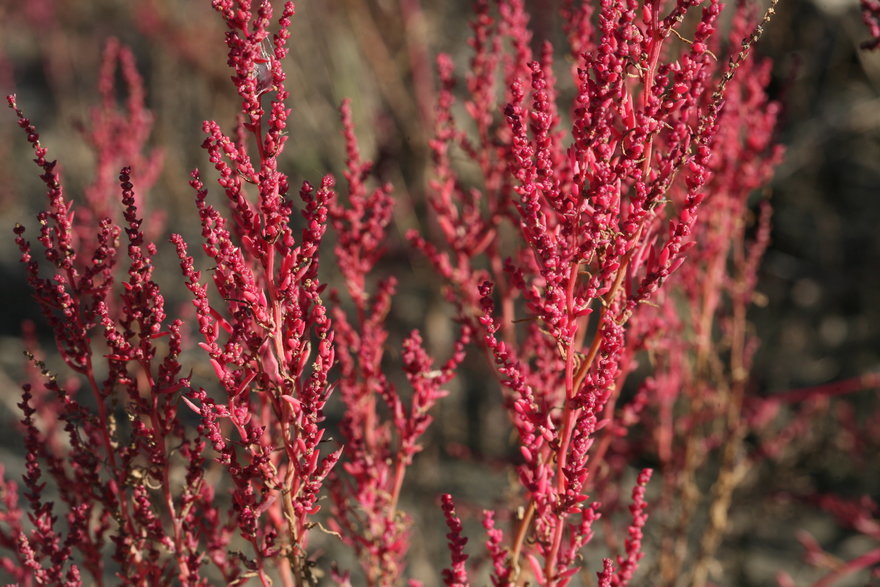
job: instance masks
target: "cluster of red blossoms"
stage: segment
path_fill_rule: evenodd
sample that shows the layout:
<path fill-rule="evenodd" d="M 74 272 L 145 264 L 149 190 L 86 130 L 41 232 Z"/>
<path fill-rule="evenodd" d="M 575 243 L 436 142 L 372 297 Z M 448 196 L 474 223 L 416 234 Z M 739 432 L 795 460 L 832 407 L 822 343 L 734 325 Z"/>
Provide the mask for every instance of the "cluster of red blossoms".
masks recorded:
<path fill-rule="evenodd" d="M 20 401 L 26 458 L 22 505 L 14 482 L 0 480 L 0 566 L 19 584 L 104 584 L 110 576 L 131 584 L 308 584 L 330 574 L 338 584 L 394 585 L 406 578 L 411 522 L 400 503 L 407 475 L 452 378 L 472 376 L 461 364 L 468 354 L 482 358 L 495 379 L 513 431 L 512 488 L 481 515 L 486 537 L 481 556 L 474 556 L 451 494 L 440 496 L 451 563 L 435 575 L 446 584 L 563 585 L 592 571 L 599 585 L 627 585 L 643 556 L 650 501 L 664 530 L 653 557 L 659 583 L 705 585 L 726 525 L 732 494 L 750 463 L 743 439 L 769 417 L 767 405 L 749 401 L 747 380 L 755 345 L 745 321 L 769 235 L 770 206 L 753 201 L 782 155 L 772 136 L 778 108 L 766 95 L 771 65 L 749 55 L 772 14 L 739 2 L 725 27 L 719 0 L 561 2 L 567 50 L 544 43 L 536 53 L 523 0 L 476 0 L 463 90 L 450 57 L 439 55 L 427 229 L 407 233 L 408 244 L 440 277 L 458 338 L 439 361 L 429 355 L 418 330 L 404 337 L 398 366 L 386 353 L 396 278 L 377 275 L 393 216 L 392 186 L 369 187 L 372 166 L 360 156 L 349 103 L 342 104 L 347 190 L 338 192 L 333 176 L 295 188 L 279 167 L 290 111 L 283 67 L 295 7 L 288 1 L 276 16 L 269 0 L 212 0 L 227 28 L 226 49 L 242 108 L 232 133 L 213 121 L 204 122 L 204 143 L 226 203 L 215 203 L 198 169 L 190 176 L 203 237 L 199 256 L 180 234 L 171 237 L 196 320 L 170 319 L 154 271 L 161 217 L 145 219 L 139 192 L 154 182 L 162 154 L 142 154 L 151 121 L 131 53 L 114 41 L 108 44 L 102 76 L 103 107 L 94 111 L 89 140 L 98 154 L 98 178 L 80 205 L 65 194 L 58 168 L 13 96 L 7 98 L 33 149 L 49 199 L 39 218 L 38 252 L 19 224 L 14 231 L 30 284 L 72 377 L 58 378 L 45 367 L 31 341 L 30 379 Z M 361 575 L 320 562 L 308 541 L 321 531 L 355 553 Z M 130 96 L 124 114 L 116 113 L 114 81 L 118 62 Z M 328 288 L 321 256 L 339 268 L 339 287 Z M 343 407 L 331 440 L 326 411 L 333 400 Z M 634 467 L 647 454 L 660 474 L 652 483 L 652 468 Z M 863 519 L 872 506 L 864 503 L 846 519 Z M 710 474 L 707 496 L 697 487 Z"/>

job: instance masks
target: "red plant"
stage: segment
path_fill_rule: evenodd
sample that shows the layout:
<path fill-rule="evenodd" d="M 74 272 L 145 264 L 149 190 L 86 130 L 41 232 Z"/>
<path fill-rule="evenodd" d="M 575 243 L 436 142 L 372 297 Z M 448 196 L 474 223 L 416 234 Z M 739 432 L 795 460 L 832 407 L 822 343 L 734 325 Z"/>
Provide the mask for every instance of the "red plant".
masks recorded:
<path fill-rule="evenodd" d="M 477 2 L 466 108 L 475 128 L 473 140 L 455 124 L 451 113 L 454 79 L 448 58 L 438 60 L 443 86 L 433 146 L 437 177 L 431 202 L 444 241 L 442 250 L 412 231 L 410 238 L 450 285 L 446 294 L 458 309 L 459 319 L 479 330 L 502 383 L 523 459 L 518 469 L 525 505 L 508 549 L 500 549 L 494 525 L 490 546 L 498 585 L 522 579 L 521 558 L 539 583 L 565 584 L 580 568 L 578 553 L 590 539 L 601 501 L 612 512 L 630 459 L 641 440 L 626 438 L 642 423 L 653 436 L 669 483 L 685 483 L 699 464 L 673 460 L 673 443 L 716 442 L 695 427 L 721 415 L 702 413 L 708 352 L 717 352 L 710 327 L 718 311 L 731 246 L 743 246 L 748 195 L 766 181 L 779 155 L 770 148 L 776 110 L 766 100 L 767 65 L 755 69 L 745 57 L 774 9 L 751 33 L 748 8 L 740 6 L 727 46 L 717 33 L 720 3 L 706 4 L 690 38 L 678 31 L 695 4 L 680 2 L 668 13 L 658 4 L 601 2 L 595 27 L 586 8 L 565 2 L 576 96 L 568 111 L 557 111 L 553 48 L 546 43 L 538 60 L 532 60 L 526 16 L 521 2 L 504 2 L 496 20 L 488 2 Z M 739 328 L 754 285 L 754 271 L 767 240 L 766 223 L 751 252 L 736 251 L 731 297 Z M 632 402 L 617 409 L 626 378 L 635 370 L 639 351 L 651 350 L 657 375 L 647 381 Z M 721 402 L 731 418 L 738 415 L 748 351 L 740 339 L 732 372 L 717 375 L 739 389 Z M 638 559 L 640 536 L 627 543 L 617 571 L 602 570 L 603 581 L 626 584 Z M 473 187 L 458 176 L 452 165 L 452 150 L 460 149 L 479 166 L 479 184 Z M 493 93 L 499 85 L 504 89 L 504 122 L 495 121 Z M 695 364 L 689 364 L 690 344 L 676 332 L 692 328 L 697 338 Z M 673 428 L 670 410 L 679 403 L 692 417 Z M 680 313 L 682 298 L 693 315 Z M 692 395 L 678 400 L 679 390 Z"/>
<path fill-rule="evenodd" d="M 330 206 L 331 223 L 338 235 L 334 250 L 354 312 L 354 318 L 348 318 L 339 304 L 334 309 L 334 327 L 339 339 L 339 390 L 345 410 L 340 427 L 345 445 L 344 475 L 336 473 L 330 491 L 334 506 L 330 526 L 357 553 L 369 584 L 382 585 L 395 583 L 405 568 L 410 520 L 398 507 L 405 474 L 420 449 L 419 440 L 433 420 L 430 412 L 435 403 L 446 394 L 441 388 L 452 378 L 469 341 L 469 329 L 464 329 L 450 359 L 439 369 L 434 369 L 432 361 L 423 348 L 420 334 L 415 330 L 404 340 L 402 355 L 403 368 L 412 392 L 409 409 L 381 369 L 387 334 L 384 324 L 396 283 L 394 278 L 381 280 L 373 296 L 366 290 L 366 280 L 381 255 L 385 231 L 391 216 L 390 186 L 384 185 L 369 193 L 364 185 L 371 164 L 361 162 L 353 130 L 348 101 L 341 108 L 347 148 L 348 207 L 337 201 Z"/>
<path fill-rule="evenodd" d="M 21 226 L 15 229 L 30 280 L 68 366 L 86 378 L 97 413 L 52 380 L 45 384 L 56 392 L 61 403 L 53 407 L 67 423 L 71 446 L 60 455 L 47 453 L 42 444 L 27 389 L 23 402 L 30 468 L 25 482 L 39 528 L 32 534 L 20 533 L 17 549 L 24 568 L 51 581 L 79 576 L 79 566 L 69 563 L 71 550 L 79 550 L 95 583 L 104 582 L 103 543 L 111 541 L 120 576 L 134 582 L 159 583 L 175 576 L 182 584 L 205 584 L 200 567 L 209 560 L 226 583 L 237 583 L 252 575 L 269 584 L 268 563 L 289 584 L 309 577 L 305 540 L 322 482 L 338 458 L 339 450 L 320 455 L 322 408 L 330 392 L 328 373 L 334 364 L 333 337 L 317 277 L 317 249 L 324 231 L 334 181 L 328 176 L 317 192 L 306 183 L 300 191 L 306 228 L 297 244 L 289 224 L 294 207 L 286 198 L 288 178 L 277 170 L 288 113 L 281 60 L 285 55 L 293 4 L 284 5 L 277 32 L 270 35 L 271 5 L 264 1 L 253 15 L 248 3 L 214 2 L 228 25 L 227 43 L 234 82 L 242 99 L 242 116 L 235 141 L 223 134 L 216 122 L 205 122 L 205 147 L 221 177 L 220 182 L 230 202 L 232 227 L 207 200 L 198 172 L 193 175 L 206 253 L 216 263 L 211 275 L 220 297 L 212 302 L 181 236 L 172 237 L 194 300 L 200 333 L 222 392 L 219 400 L 181 374 L 181 320 L 165 325 L 164 301 L 152 276 L 155 247 L 144 238 L 129 167 L 120 176 L 127 234 L 128 278 L 119 294 L 113 288 L 120 230 L 107 218 L 101 218 L 96 251 L 83 259 L 75 242 L 85 231 L 73 225 L 73 203 L 65 199 L 54 161 L 49 161 L 32 124 L 9 98 L 32 145 L 49 191 L 49 209 L 41 214 L 41 243 L 56 274 L 42 279 Z M 62 542 L 49 503 L 42 501 L 40 459 L 46 459 L 67 507 L 70 531 Z M 222 470 L 232 483 L 231 495 L 216 495 L 209 478 Z M 186 404 L 201 417 L 195 435 L 186 426 Z M 236 533 L 252 548 L 250 554 L 229 547 Z M 256 204 L 247 199 L 245 184 L 256 184 L 259 194 Z M 274 93 L 268 114 L 260 100 L 271 89 Z M 248 154 L 248 136 L 259 153 L 255 163 Z M 213 468 L 207 463 L 207 446 L 216 451 Z"/>
<path fill-rule="evenodd" d="M 755 295 L 758 265 L 769 240 L 769 204 L 752 200 L 782 156 L 773 136 L 778 109 L 766 94 L 770 65 L 749 55 L 774 11 L 775 1 L 762 18 L 744 1 L 733 8 L 730 28 L 723 32 L 721 2 L 562 1 L 567 51 L 544 42 L 536 56 L 524 0 L 476 1 L 470 43 L 472 54 L 465 80 L 464 122 L 456 114 L 456 77 L 451 56 L 439 55 L 428 229 L 407 236 L 440 277 L 459 335 L 438 364 L 417 330 L 404 337 L 398 357 L 390 351 L 396 277 L 378 278 L 395 206 L 390 184 L 367 187 L 374 170 L 360 155 L 348 100 L 341 107 L 347 191 L 339 194 L 331 174 L 291 194 L 291 178 L 280 169 L 290 111 L 284 69 L 294 5 L 288 1 L 275 18 L 270 0 L 212 0 L 226 27 L 227 60 L 241 104 L 235 129 L 207 120 L 203 144 L 227 201 L 215 205 L 199 170 L 190 175 L 201 229 L 201 256 L 179 233 L 171 237 L 196 320 L 169 319 L 155 272 L 160 221 L 146 214 L 142 191 L 152 185 L 160 157 L 144 154 L 150 120 L 131 52 L 113 40 L 107 45 L 100 87 L 102 101 L 86 130 L 97 155 L 97 178 L 80 206 L 66 196 L 58 169 L 13 95 L 7 99 L 33 148 L 48 194 L 35 247 L 17 224 L 16 240 L 34 296 L 55 336 L 58 353 L 74 377 L 60 381 L 33 352 L 20 403 L 26 468 L 21 489 L 0 477 L 0 542 L 3 571 L 22 584 L 104 584 L 112 575 L 129 584 L 316 583 L 323 574 L 312 544 L 319 531 L 353 550 L 368 585 L 395 585 L 408 574 L 412 520 L 402 507 L 403 486 L 453 376 L 482 377 L 461 365 L 474 346 L 501 392 L 514 437 L 513 487 L 481 515 L 486 538 L 482 557 L 467 550 L 468 503 L 445 492 L 440 499 L 451 563 L 432 578 L 460 586 L 479 576 L 496 585 L 565 585 L 590 568 L 601 586 L 633 583 L 655 522 L 664 529 L 656 545 L 657 584 L 706 584 L 747 459 L 767 459 L 791 438 L 767 438 L 748 456 L 745 435 L 761 432 L 784 399 L 750 399 L 747 381 L 755 345 L 745 314 Z M 877 534 L 875 505 L 826 497 L 818 504 L 868 536 Z M 124 114 L 117 112 L 113 80 L 117 61 L 130 94 Z M 120 167 L 121 218 L 109 202 L 108 170 Z M 340 274 L 337 288 L 328 288 L 327 254 Z M 352 573 L 330 566 L 337 582 L 350 585 Z M 418 89 L 423 112 L 428 87 L 421 71 Z M 874 564 L 873 550 L 846 568 Z M 342 416 L 328 422 L 334 399 Z M 804 539 L 813 559 L 821 549 Z M 554 69 L 564 56 L 568 75 Z"/>

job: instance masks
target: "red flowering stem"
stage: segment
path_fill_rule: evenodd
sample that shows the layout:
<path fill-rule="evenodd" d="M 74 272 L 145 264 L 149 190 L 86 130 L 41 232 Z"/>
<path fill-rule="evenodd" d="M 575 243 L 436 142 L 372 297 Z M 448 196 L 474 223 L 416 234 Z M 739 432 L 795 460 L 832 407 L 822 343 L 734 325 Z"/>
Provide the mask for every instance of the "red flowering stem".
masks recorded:
<path fill-rule="evenodd" d="M 125 487 L 125 473 L 118 462 L 110 434 L 111 427 L 105 402 L 106 396 L 95 378 L 92 357 L 91 341 L 87 333 L 91 327 L 83 321 L 81 306 L 73 296 L 90 288 L 92 284 L 86 281 L 80 284 L 80 274 L 75 265 L 77 254 L 72 245 L 73 233 L 71 202 L 65 200 L 60 178 L 55 169 L 57 161 L 46 160 L 47 149 L 42 146 L 36 128 L 17 106 L 14 95 L 9 95 L 6 102 L 16 113 L 19 126 L 24 130 L 35 154 L 35 163 L 45 171 L 41 177 L 48 190 L 49 206 L 47 211 L 40 214 L 43 226 L 40 240 L 46 249 L 46 257 L 55 265 L 59 281 L 67 286 L 48 291 L 38 277 L 38 267 L 32 259 L 29 246 L 23 238 L 24 227 L 16 224 L 17 243 L 22 252 L 22 261 L 28 263 L 28 280 L 41 303 L 43 312 L 56 334 L 56 341 L 63 359 L 70 368 L 86 377 L 95 400 L 98 412 L 98 429 L 103 447 L 117 491 Z M 127 500 L 119 498 L 117 505 L 123 533 L 132 533 L 134 528 Z M 54 312 L 57 307 L 64 310 L 64 326 L 60 323 Z M 50 301 L 49 295 L 62 299 Z"/>
<path fill-rule="evenodd" d="M 211 308 L 194 274 L 189 286 L 197 298 L 204 343 L 216 372 L 229 397 L 221 415 L 230 418 L 238 432 L 250 462 L 242 467 L 228 445 L 213 441 L 237 486 L 233 495 L 243 536 L 253 544 L 258 575 L 266 583 L 266 566 L 278 559 L 282 578 L 287 584 L 307 582 L 311 572 L 305 544 L 311 516 L 318 512 L 317 495 L 323 481 L 340 456 L 338 451 L 321 458 L 322 411 L 330 389 L 327 374 L 334 364 L 333 330 L 320 294 L 323 288 L 317 277 L 319 245 L 326 229 L 328 204 L 335 198 L 333 177 L 325 177 L 318 191 L 306 182 L 300 191 L 305 227 L 298 243 L 289 228 L 295 206 L 288 198 L 288 178 L 278 170 L 277 159 L 286 142 L 287 96 L 282 66 L 294 5 L 287 1 L 278 20 L 279 30 L 270 36 L 271 2 L 263 0 L 254 8 L 246 1 L 215 0 L 212 5 L 225 19 L 228 30 L 226 38 L 233 81 L 242 101 L 239 127 L 234 141 L 223 133 L 215 122 L 205 122 L 206 147 L 230 202 L 234 225 L 228 230 L 219 212 L 205 204 L 205 192 L 197 175 L 193 176 L 208 254 L 215 259 L 214 283 L 227 305 L 228 320 Z M 264 512 L 271 521 L 287 525 L 283 557 L 275 545 L 276 529 L 257 524 Z M 259 158 L 255 166 L 248 155 L 247 136 L 256 141 Z M 248 198 L 246 183 L 256 184 L 259 193 L 255 203 Z M 220 328 L 230 334 L 223 345 L 217 341 Z M 270 104 L 264 109 L 262 96 L 274 91 Z M 273 449 L 279 437 L 282 451 Z M 314 356 L 311 340 L 317 340 Z"/>
<path fill-rule="evenodd" d="M 826 398 L 849 394 L 863 390 L 880 388 L 880 373 L 869 373 L 861 376 L 812 387 L 791 390 L 758 400 L 759 403 L 768 404 L 798 404 L 818 398 Z"/>
<path fill-rule="evenodd" d="M 163 154 L 162 149 L 154 149 L 147 155 L 145 147 L 153 124 L 153 115 L 145 106 L 145 94 L 142 77 L 138 73 L 133 52 L 112 36 L 105 45 L 99 76 L 99 89 L 101 96 L 101 105 L 91 110 L 88 124 L 83 130 L 85 139 L 95 153 L 96 158 L 94 180 L 84 191 L 86 205 L 78 208 L 77 221 L 82 228 L 94 226 L 104 217 L 117 220 L 119 216 L 116 176 L 120 168 L 127 166 L 134 168 L 138 192 L 135 200 L 141 210 L 144 196 L 155 182 L 161 169 Z M 145 228 L 150 239 L 161 233 L 164 223 L 161 212 L 153 212 Z M 79 236 L 77 249 L 81 257 L 91 255 L 95 244 L 89 233 L 83 232 Z M 117 69 L 119 69 L 128 96 L 121 113 L 117 105 Z"/>
<path fill-rule="evenodd" d="M 507 586 L 511 583 L 510 579 L 512 572 L 507 560 L 507 550 L 502 546 L 504 535 L 502 530 L 495 527 L 494 512 L 486 509 L 483 513 L 483 525 L 487 534 L 486 547 L 491 560 L 493 568 L 492 583 L 495 587 Z"/>
<path fill-rule="evenodd" d="M 603 561 L 603 570 L 597 573 L 598 587 L 612 587 L 614 584 L 615 575 L 613 562 L 606 557 Z"/>
<path fill-rule="evenodd" d="M 463 528 L 461 521 L 456 513 L 453 500 L 451 494 L 442 494 L 441 500 L 442 507 L 449 531 L 447 535 L 449 549 L 452 562 L 451 568 L 442 570 L 444 585 L 458 587 L 467 587 L 469 583 L 465 564 L 469 556 L 464 553 L 464 547 L 468 540 L 462 533 Z"/>
<path fill-rule="evenodd" d="M 628 535 L 625 541 L 625 548 L 626 556 L 618 556 L 618 563 L 619 567 L 615 583 L 617 585 L 627 585 L 636 570 L 639 561 L 643 558 L 644 554 L 640 549 L 643 536 L 642 530 L 646 524 L 648 516 L 646 512 L 647 504 L 644 499 L 646 487 L 652 475 L 652 469 L 643 469 L 639 474 L 636 485 L 632 492 L 632 502 L 630 509 L 632 520 L 628 530 Z"/>
<path fill-rule="evenodd" d="M 559 495 L 564 495 L 567 481 L 565 474 L 569 447 L 574 429 L 574 424 L 584 408 L 574 407 L 574 400 L 601 347 L 605 335 L 600 325 L 607 319 L 607 313 L 613 306 L 608 302 L 603 307 L 598 320 L 599 325 L 589 349 L 578 368 L 577 372 L 573 373 L 573 352 L 568 352 L 566 358 L 566 398 L 563 409 L 559 448 L 556 453 L 557 464 L 556 471 L 556 488 Z M 554 529 L 553 541 L 545 561 L 545 575 L 551 578 L 554 574 L 556 558 L 561 546 L 565 525 L 561 515 Z M 620 288 L 627 270 L 628 261 L 633 249 L 621 265 L 614 282 L 605 299 L 614 300 Z M 574 284 L 578 278 L 579 267 L 575 266 L 571 269 L 569 292 L 574 291 Z M 572 297 L 571 293 L 568 297 L 570 308 Z M 586 327 L 579 332 L 586 332 Z M 640 227 L 637 236 L 642 231 Z M 568 348 L 576 348 L 572 345 Z"/>
<path fill-rule="evenodd" d="M 880 547 L 866 553 L 846 562 L 818 581 L 813 583 L 812 587 L 830 587 L 834 585 L 841 579 L 860 570 L 869 568 L 873 565 L 880 564 Z"/>
<path fill-rule="evenodd" d="M 152 270 L 148 251 L 144 251 L 144 238 L 140 228 L 142 220 L 137 217 L 138 210 L 136 206 L 130 167 L 125 167 L 120 171 L 119 179 L 129 242 L 128 252 L 131 262 L 126 290 L 122 297 L 127 316 L 145 315 L 140 321 L 140 353 L 135 354 L 150 393 L 150 403 L 149 416 L 152 427 L 151 433 L 152 449 L 150 456 L 151 464 L 158 467 L 163 498 L 173 530 L 174 552 L 178 560 L 180 577 L 185 581 L 189 574 L 186 551 L 182 541 L 181 522 L 174 504 L 165 430 L 169 428 L 163 417 L 168 396 L 159 392 L 160 387 L 154 377 L 151 363 L 152 353 L 150 338 L 157 333 L 161 318 L 150 316 L 151 312 L 143 310 L 150 305 L 142 300 L 143 295 L 151 296 L 157 307 L 150 310 L 158 309 L 161 298 L 155 285 L 149 278 Z M 156 322 L 149 322 L 156 318 Z"/>

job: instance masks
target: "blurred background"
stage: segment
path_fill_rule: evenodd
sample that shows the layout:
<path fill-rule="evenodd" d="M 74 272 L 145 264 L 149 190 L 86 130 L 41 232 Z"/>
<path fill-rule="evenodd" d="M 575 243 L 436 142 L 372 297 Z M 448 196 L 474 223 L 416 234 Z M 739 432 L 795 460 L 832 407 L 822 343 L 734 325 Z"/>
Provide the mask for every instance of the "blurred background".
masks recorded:
<path fill-rule="evenodd" d="M 867 37 L 855 0 L 783 0 L 756 51 L 776 63 L 772 93 L 784 106 L 778 135 L 787 152 L 772 185 L 773 235 L 760 278 L 761 303 L 752 313 L 753 328 L 761 341 L 752 375 L 755 394 L 764 395 L 849 380 L 880 371 L 880 56 L 857 48 Z M 415 272 L 420 289 L 403 289 L 396 299 L 391 319 L 399 326 L 388 347 L 398 349 L 401 334 L 418 327 L 441 358 L 453 335 L 433 272 L 404 246 L 402 233 L 421 222 L 430 164 L 427 146 L 435 85 L 434 55 L 449 52 L 462 73 L 467 65 L 470 1 L 420 2 L 416 0 L 300 0 L 293 26 L 292 49 L 285 64 L 291 98 L 290 137 L 282 164 L 294 185 L 306 179 L 315 184 L 327 172 L 340 176 L 345 157 L 337 108 L 344 97 L 352 100 L 353 116 L 364 157 L 376 161 L 376 176 L 395 185 L 395 221 L 383 272 Z M 154 115 L 150 145 L 162 149 L 164 164 L 154 187 L 144 196 L 147 208 L 164 212 L 168 220 L 158 241 L 175 231 L 194 238 L 199 230 L 187 174 L 193 167 L 210 168 L 201 144 L 201 121 L 210 118 L 231 129 L 239 104 L 225 63 L 224 28 L 208 2 L 96 0 L 0 0 L 0 91 L 13 92 L 63 170 L 68 195 L 76 199 L 93 180 L 95 161 L 84 137 L 92 108 L 99 103 L 98 74 L 105 41 L 113 36 L 132 49 L 145 84 L 146 106 Z M 795 531 L 804 526 L 833 554 L 847 560 L 879 545 L 834 523 L 828 513 L 791 499 L 788 492 L 832 491 L 849 497 L 880 496 L 880 437 L 863 439 L 872 457 L 865 463 L 846 462 L 847 440 L 833 431 L 831 409 L 824 430 L 822 418 L 787 459 L 757 472 L 735 497 L 733 522 L 722 552 L 722 585 L 766 585 L 783 568 L 801 585 L 818 576 L 806 569 Z M 437 485 L 460 496 L 463 513 L 486 505 L 485 496 L 505 487 L 504 475 L 477 475 L 435 446 L 460 445 L 465 452 L 490 455 L 502 451 L 507 438 L 490 433 L 504 418 L 485 406 L 484 390 L 463 389 L 443 403 L 432 443 L 408 481 L 417 524 L 412 574 L 430 583 L 436 552 L 443 553 L 443 536 L 422 537 L 418 528 L 435 526 Z M 10 110 L 0 113 L 0 226 L 9 231 L 0 241 L 0 391 L 3 425 L 18 418 L 15 410 L 23 364 L 20 338 L 23 318 L 34 320 L 46 348 L 53 348 L 25 284 L 10 228 L 18 221 L 32 228 L 45 196 L 31 154 Z M 559 39 L 560 23 L 552 2 L 529 1 L 536 40 Z M 160 260 L 169 270 L 157 278 L 168 290 L 171 304 L 184 304 L 173 253 L 160 244 Z M 859 415 L 878 413 L 877 390 L 868 388 L 841 400 Z M 0 447 L 10 460 L 21 444 L 9 427 L 2 428 Z M 871 585 L 865 573 L 842 585 Z"/>

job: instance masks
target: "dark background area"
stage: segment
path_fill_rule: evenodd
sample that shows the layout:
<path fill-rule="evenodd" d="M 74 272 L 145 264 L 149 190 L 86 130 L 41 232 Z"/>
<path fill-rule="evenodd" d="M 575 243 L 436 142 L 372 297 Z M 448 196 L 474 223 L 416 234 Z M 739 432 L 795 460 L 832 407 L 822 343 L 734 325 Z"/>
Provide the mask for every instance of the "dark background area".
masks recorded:
<path fill-rule="evenodd" d="M 752 321 L 760 342 L 752 375 L 755 393 L 764 396 L 880 372 L 880 54 L 857 49 L 867 35 L 855 2 L 783 0 L 756 51 L 775 60 L 775 77 L 771 91 L 784 104 L 779 136 L 787 152 L 772 184 L 773 236 L 758 286 L 765 303 L 753 310 Z M 432 105 L 433 54 L 451 52 L 462 73 L 467 60 L 469 1 L 425 3 L 420 12 L 400 9 L 410 3 L 385 0 L 300 1 L 293 27 L 292 50 L 285 65 L 293 110 L 289 142 L 282 165 L 295 185 L 305 178 L 316 184 L 326 171 L 341 177 L 344 153 L 337 110 L 342 98 L 350 97 L 363 155 L 376 161 L 379 176 L 395 185 L 396 212 L 384 271 L 416 273 L 421 288 L 402 290 L 394 305 L 395 336 L 420 327 L 438 357 L 444 357 L 452 336 L 436 279 L 404 246 L 401 234 L 418 223 L 430 167 L 423 122 Z M 168 212 L 167 233 L 199 234 L 187 172 L 195 166 L 209 168 L 201 143 L 201 120 L 211 117 L 229 129 L 238 105 L 226 68 L 222 22 L 206 2 L 95 0 L 0 0 L 0 90 L 17 93 L 19 103 L 37 126 L 52 157 L 61 161 L 68 195 L 75 197 L 91 179 L 93 161 L 77 129 L 88 122 L 89 110 L 98 101 L 97 74 L 105 38 L 115 36 L 134 50 L 156 121 L 151 143 L 165 150 L 165 170 L 147 198 L 148 206 Z M 805 570 L 794 534 L 799 526 L 808 528 L 827 549 L 846 559 L 866 551 L 871 541 L 831 524 L 828 515 L 780 496 L 786 487 L 839 492 L 849 497 L 880 494 L 880 457 L 877 453 L 865 463 L 847 465 L 828 417 L 786 461 L 759 469 L 735 499 L 733 524 L 722 554 L 726 569 L 720 585 L 765 585 L 782 568 L 800 582 L 816 576 Z M 5 422 L 13 420 L 23 365 L 20 337 L 22 319 L 40 320 L 26 286 L 10 230 L 16 221 L 33 228 L 44 196 L 28 146 L 9 111 L 0 113 L 0 226 L 9 230 L 0 243 L 0 385 L 3 454 L 13 455 L 18 442 Z M 423 539 L 418 528 L 437 523 L 430 496 L 441 481 L 466 502 L 503 487 L 505 480 L 459 463 L 451 467 L 439 449 L 429 448 L 411 478 L 417 525 L 413 543 Z M 491 412 L 468 430 L 467 408 L 480 404 L 476 390 L 461 390 L 440 408 L 439 420 L 454 423 L 432 429 L 439 446 L 453 441 L 490 454 L 506 441 L 490 433 L 500 414 Z M 180 288 L 174 255 L 160 243 L 160 259 L 169 271 L 158 276 L 173 305 L 189 299 Z M 530 2 L 538 38 L 556 36 L 560 25 L 548 2 Z M 867 389 L 846 398 L 862 417 L 878 413 L 877 389 Z M 430 577 L 431 546 L 416 546 L 413 574 Z M 851 584 L 865 585 L 864 574 Z"/>

